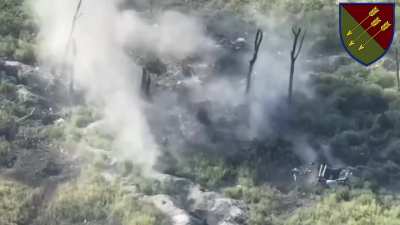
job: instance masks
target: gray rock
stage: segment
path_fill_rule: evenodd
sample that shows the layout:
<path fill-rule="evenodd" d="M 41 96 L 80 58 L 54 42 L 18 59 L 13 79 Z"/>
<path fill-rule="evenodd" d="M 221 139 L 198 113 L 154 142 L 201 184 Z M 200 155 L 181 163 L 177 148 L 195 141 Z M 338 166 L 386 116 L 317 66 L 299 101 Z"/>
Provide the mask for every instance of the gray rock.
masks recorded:
<path fill-rule="evenodd" d="M 161 182 L 168 182 L 168 186 L 172 187 L 176 190 L 168 195 L 160 195 L 148 197 L 154 205 L 168 216 L 177 222 L 173 224 L 196 224 L 219 225 L 243 225 L 247 224 L 248 216 L 248 212 L 246 204 L 244 202 L 224 197 L 221 193 L 204 191 L 200 187 L 189 180 L 168 175 L 162 174 L 157 177 Z M 190 223 L 184 223 L 181 221 L 190 221 Z"/>
<path fill-rule="evenodd" d="M 147 202 L 151 203 L 156 207 L 169 218 L 172 224 L 173 225 L 202 225 L 201 221 L 191 216 L 188 212 L 183 209 L 179 208 L 171 197 L 167 195 L 156 195 L 154 196 L 146 197 L 145 196 L 143 200 Z"/>
<path fill-rule="evenodd" d="M 189 202 L 191 202 L 190 209 L 194 214 L 201 218 L 205 220 L 207 225 L 242 225 L 247 223 L 248 215 L 247 208 L 244 202 L 236 200 L 231 199 L 224 197 L 218 193 L 212 192 L 203 192 L 197 188 L 193 188 L 189 196 Z"/>

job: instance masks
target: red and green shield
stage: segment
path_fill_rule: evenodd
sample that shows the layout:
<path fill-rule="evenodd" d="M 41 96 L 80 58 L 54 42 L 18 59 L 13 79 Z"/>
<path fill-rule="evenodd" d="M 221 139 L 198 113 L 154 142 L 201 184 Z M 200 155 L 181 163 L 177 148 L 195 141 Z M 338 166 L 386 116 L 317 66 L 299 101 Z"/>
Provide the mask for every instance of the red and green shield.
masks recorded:
<path fill-rule="evenodd" d="M 389 49 L 393 39 L 395 26 L 395 3 L 340 3 L 340 34 L 342 43 L 347 52 L 356 60 L 362 64 L 368 66 L 380 59 L 387 51 Z"/>

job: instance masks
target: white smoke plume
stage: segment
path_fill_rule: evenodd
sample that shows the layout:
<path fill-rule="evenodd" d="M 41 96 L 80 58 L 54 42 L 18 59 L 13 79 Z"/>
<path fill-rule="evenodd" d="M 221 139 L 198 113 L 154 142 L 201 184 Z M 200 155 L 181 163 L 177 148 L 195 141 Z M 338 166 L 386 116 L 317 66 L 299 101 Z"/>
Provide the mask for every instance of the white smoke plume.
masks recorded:
<path fill-rule="evenodd" d="M 32 7 L 38 19 L 40 27 L 39 42 L 40 46 L 38 54 L 45 65 L 70 64 L 73 69 L 73 76 L 77 86 L 87 93 L 86 97 L 88 102 L 101 106 L 104 110 L 106 129 L 116 136 L 114 147 L 118 158 L 131 160 L 148 168 L 153 166 L 159 153 L 158 149 L 142 111 L 144 103 L 140 100 L 138 91 L 141 69 L 132 60 L 126 49 L 152 52 L 162 57 L 171 57 L 178 60 L 200 51 L 207 51 L 211 42 L 204 36 L 202 28 L 197 20 L 176 12 L 166 12 L 156 16 L 155 20 L 151 21 L 132 10 L 128 11 L 119 9 L 122 0 L 83 0 L 73 37 L 75 52 L 74 56 L 63 58 L 68 40 L 73 18 L 78 1 L 66 0 L 36 0 L 31 2 Z"/>

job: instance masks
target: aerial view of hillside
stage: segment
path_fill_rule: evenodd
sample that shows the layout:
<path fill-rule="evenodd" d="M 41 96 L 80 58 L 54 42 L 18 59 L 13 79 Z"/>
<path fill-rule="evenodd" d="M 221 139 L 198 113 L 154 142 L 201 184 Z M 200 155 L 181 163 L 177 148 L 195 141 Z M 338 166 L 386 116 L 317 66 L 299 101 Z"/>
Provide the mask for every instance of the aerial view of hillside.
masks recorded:
<path fill-rule="evenodd" d="M 400 2 L 392 0 L 166 0 L 0 0 L 0 225 L 400 225 L 400 45 L 399 34 Z"/>

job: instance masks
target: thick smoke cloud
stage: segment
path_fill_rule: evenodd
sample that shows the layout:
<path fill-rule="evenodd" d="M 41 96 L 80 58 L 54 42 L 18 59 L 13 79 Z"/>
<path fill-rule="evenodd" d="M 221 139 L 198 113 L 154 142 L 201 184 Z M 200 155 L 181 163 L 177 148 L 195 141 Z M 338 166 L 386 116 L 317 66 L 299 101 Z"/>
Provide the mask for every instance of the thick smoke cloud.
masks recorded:
<path fill-rule="evenodd" d="M 159 153 L 158 147 L 151 133 L 143 112 L 144 103 L 140 99 L 138 90 L 141 70 L 133 61 L 128 53 L 127 49 L 156 53 L 160 57 L 170 57 L 179 60 L 198 52 L 208 51 L 212 42 L 205 37 L 200 23 L 196 20 L 176 12 L 166 12 L 156 16 L 155 22 L 145 18 L 135 11 L 122 11 L 118 8 L 122 1 L 116 0 L 84 0 L 73 36 L 73 52 L 64 57 L 77 1 L 63 0 L 36 0 L 31 3 L 40 25 L 39 44 L 39 55 L 44 65 L 51 66 L 66 64 L 72 68 L 75 85 L 85 91 L 87 101 L 102 108 L 104 116 L 104 129 L 115 136 L 114 147 L 115 157 L 123 159 L 129 159 L 148 168 L 153 166 Z"/>
<path fill-rule="evenodd" d="M 211 22 L 200 16 L 189 16 L 176 11 L 169 10 L 165 11 L 155 10 L 150 13 L 141 7 L 141 11 L 122 9 L 124 5 L 122 0 L 84 0 L 73 37 L 75 52 L 64 59 L 65 50 L 77 1 L 57 0 L 32 0 L 32 6 L 40 21 L 39 54 L 44 64 L 50 66 L 65 64 L 71 65 L 76 86 L 85 90 L 87 102 L 103 107 L 105 129 L 116 136 L 114 144 L 115 156 L 124 159 L 130 159 L 149 168 L 153 167 L 160 152 L 158 144 L 164 136 L 170 137 L 171 149 L 183 148 L 172 143 L 184 141 L 181 137 L 207 145 L 222 132 L 219 125 L 234 133 L 235 138 L 249 141 L 266 137 L 276 134 L 276 124 L 282 118 L 275 118 L 278 106 L 285 105 L 288 87 L 289 65 L 289 54 L 292 46 L 291 25 L 286 23 L 287 19 L 275 15 L 263 15 L 249 8 L 257 24 L 247 23 L 229 16 Z M 157 93 L 153 100 L 153 106 L 149 107 L 140 98 L 138 89 L 142 70 L 134 61 L 132 56 L 146 56 L 148 53 L 167 62 L 180 62 L 190 58 L 202 59 L 189 65 L 194 69 L 194 77 L 186 78 L 182 76 L 176 79 L 178 84 L 174 91 L 185 85 L 185 94 L 173 93 Z M 246 97 L 244 77 L 248 67 L 256 28 L 262 28 L 264 32 L 264 39 L 254 71 L 252 92 Z M 307 83 L 309 71 L 303 66 L 307 58 L 307 42 L 296 65 L 295 90 L 312 95 Z M 314 161 L 317 157 L 316 151 L 302 140 L 292 140 L 297 144 L 295 152 L 304 162 Z M 197 106 L 190 109 L 192 103 L 198 104 L 201 111 L 204 104 L 209 113 L 209 118 L 215 127 L 210 128 L 199 122 L 196 114 Z M 223 65 L 224 71 L 216 69 L 218 62 L 213 61 L 222 57 L 228 57 L 235 59 Z M 223 44 L 244 45 L 244 50 L 231 49 Z M 229 137 L 218 149 L 230 149 L 225 147 L 234 143 Z M 154 112 L 144 116 L 144 108 Z M 301 21 L 301 18 L 292 18 L 291 21 Z M 278 113 L 283 117 L 289 112 Z M 146 121 L 153 121 L 151 128 Z M 156 6 L 162 1 L 153 1 Z M 205 102 L 212 103 L 209 108 Z M 289 110 L 283 106 L 281 110 Z M 155 136 L 151 132 L 157 132 Z"/>

